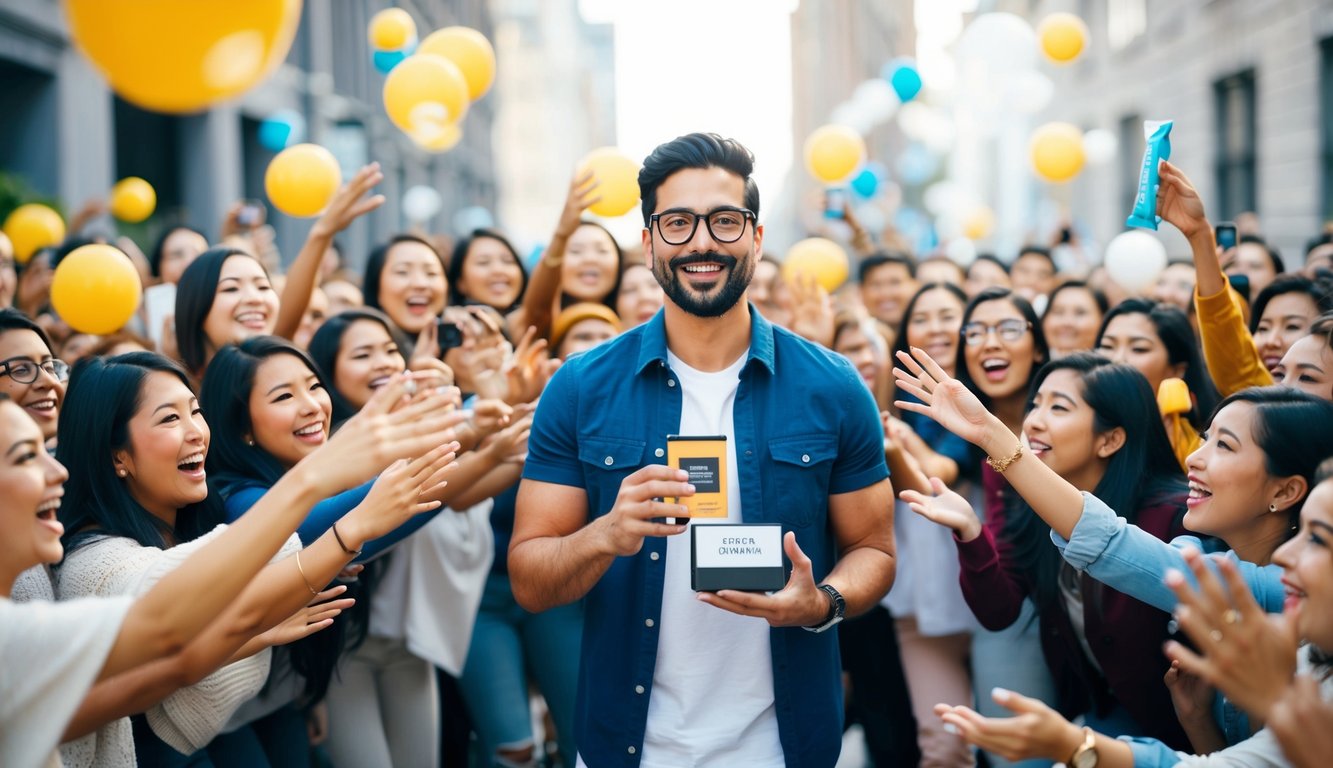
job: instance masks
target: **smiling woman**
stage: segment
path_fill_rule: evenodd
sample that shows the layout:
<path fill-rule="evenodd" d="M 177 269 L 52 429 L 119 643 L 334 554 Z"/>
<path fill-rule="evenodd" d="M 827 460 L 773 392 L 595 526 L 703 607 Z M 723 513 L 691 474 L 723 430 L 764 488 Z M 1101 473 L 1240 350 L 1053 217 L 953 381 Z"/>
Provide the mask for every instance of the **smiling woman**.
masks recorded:
<path fill-rule="evenodd" d="M 270 283 L 267 272 L 259 261 L 245 251 L 220 246 L 205 252 L 187 267 L 180 281 L 177 294 L 175 328 L 179 353 L 188 370 L 200 375 L 216 351 L 224 345 L 255 336 L 272 333 L 277 323 L 279 300 Z"/>
<path fill-rule="evenodd" d="M 27 412 L 41 428 L 45 440 L 50 441 L 56 436 L 59 411 L 64 398 L 69 368 L 63 361 L 54 358 L 50 342 L 45 332 L 34 322 L 17 310 L 7 307 L 0 311 L 0 389 Z"/>

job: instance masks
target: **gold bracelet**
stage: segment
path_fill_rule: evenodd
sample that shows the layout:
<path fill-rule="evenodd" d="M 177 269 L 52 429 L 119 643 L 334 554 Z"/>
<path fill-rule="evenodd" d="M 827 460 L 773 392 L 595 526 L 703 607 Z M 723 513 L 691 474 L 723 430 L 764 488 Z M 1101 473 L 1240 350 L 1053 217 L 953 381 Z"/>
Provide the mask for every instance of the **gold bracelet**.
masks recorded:
<path fill-rule="evenodd" d="M 1001 459 L 996 459 L 988 456 L 986 459 L 987 464 L 996 472 L 1002 474 L 1015 462 L 1021 458 L 1023 454 L 1023 445 L 1020 440 L 1013 453 L 1008 457 Z"/>
<path fill-rule="evenodd" d="M 300 557 L 300 551 L 298 551 L 295 556 L 296 563 L 301 576 L 307 587 L 310 591 L 312 595 L 317 596 L 320 592 L 311 585 L 303 567 Z"/>

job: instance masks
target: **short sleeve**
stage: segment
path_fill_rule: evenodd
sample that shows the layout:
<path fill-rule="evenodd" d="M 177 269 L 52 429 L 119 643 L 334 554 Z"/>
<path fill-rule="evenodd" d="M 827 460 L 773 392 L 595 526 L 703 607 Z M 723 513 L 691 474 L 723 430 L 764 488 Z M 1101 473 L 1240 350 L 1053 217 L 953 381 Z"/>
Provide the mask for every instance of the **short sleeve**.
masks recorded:
<path fill-rule="evenodd" d="M 848 375 L 841 377 L 844 390 L 845 414 L 839 434 L 839 449 L 829 482 L 829 494 L 846 493 L 862 489 L 889 477 L 889 471 L 885 460 L 883 444 L 883 428 L 877 407 L 868 389 L 851 375 L 849 366 Z"/>
<path fill-rule="evenodd" d="M 0 689 L 6 693 L 0 699 L 0 764 L 8 766 L 43 766 L 56 748 L 65 727 L 98 677 L 133 600 L 127 596 L 108 598 L 88 598 L 57 603 L 43 601 L 21 604 L 0 597 Z"/>
<path fill-rule="evenodd" d="M 582 368 L 578 361 L 570 361 L 558 369 L 541 396 L 528 441 L 528 453 L 522 477 L 528 479 L 583 488 L 584 484 L 583 472 L 579 464 L 577 441 L 578 376 Z"/>

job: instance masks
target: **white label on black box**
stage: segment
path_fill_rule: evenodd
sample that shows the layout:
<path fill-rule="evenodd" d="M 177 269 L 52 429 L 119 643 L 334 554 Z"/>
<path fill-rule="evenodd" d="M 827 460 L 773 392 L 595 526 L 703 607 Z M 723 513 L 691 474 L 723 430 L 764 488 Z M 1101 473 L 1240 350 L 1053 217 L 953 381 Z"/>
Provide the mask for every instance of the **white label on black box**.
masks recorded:
<path fill-rule="evenodd" d="M 780 525 L 738 525 L 716 524 L 714 525 L 694 525 L 696 568 L 779 568 L 783 567 L 782 529 Z"/>

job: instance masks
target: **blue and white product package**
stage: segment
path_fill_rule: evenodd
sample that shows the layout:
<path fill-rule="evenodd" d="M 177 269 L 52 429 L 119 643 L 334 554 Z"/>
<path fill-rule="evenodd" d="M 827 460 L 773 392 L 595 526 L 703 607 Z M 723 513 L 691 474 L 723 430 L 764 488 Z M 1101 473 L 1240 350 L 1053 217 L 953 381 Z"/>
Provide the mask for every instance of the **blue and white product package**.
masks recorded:
<path fill-rule="evenodd" d="M 1159 161 L 1169 159 L 1171 150 L 1169 136 L 1174 122 L 1170 120 L 1144 122 L 1145 149 L 1142 164 L 1138 189 L 1132 212 L 1126 221 L 1126 226 L 1148 228 L 1156 231 L 1161 220 L 1156 214 L 1156 203 L 1159 184 Z"/>

